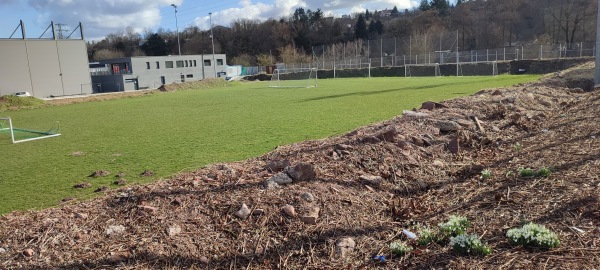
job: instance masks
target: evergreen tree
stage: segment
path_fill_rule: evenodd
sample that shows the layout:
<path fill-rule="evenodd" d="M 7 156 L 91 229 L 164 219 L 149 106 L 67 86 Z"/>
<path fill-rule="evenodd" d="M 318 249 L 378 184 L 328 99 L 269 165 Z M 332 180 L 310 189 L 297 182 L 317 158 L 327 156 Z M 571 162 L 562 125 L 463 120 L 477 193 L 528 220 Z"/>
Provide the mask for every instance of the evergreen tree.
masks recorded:
<path fill-rule="evenodd" d="M 365 19 L 366 21 L 370 20 L 371 15 L 368 9 L 366 9 L 365 14 Z"/>
<path fill-rule="evenodd" d="M 443 15 L 446 15 L 449 8 L 449 4 L 447 0 L 431 0 L 430 7 L 431 5 L 431 8 L 438 10 L 439 13 Z"/>
<path fill-rule="evenodd" d="M 167 55 L 168 51 L 168 46 L 167 44 L 159 34 L 155 33 L 151 35 L 150 35 L 147 40 L 141 47 L 145 54 L 149 56 L 163 56 Z"/>
<path fill-rule="evenodd" d="M 362 14 L 358 16 L 358 18 L 354 28 L 354 31 L 356 39 L 364 39 L 362 40 L 368 39 L 368 31 L 365 18 L 364 18 Z"/>
<path fill-rule="evenodd" d="M 429 2 L 428 0 L 421 0 L 421 2 L 419 6 L 419 10 L 424 11 L 430 10 L 432 7 Z"/>
<path fill-rule="evenodd" d="M 391 16 L 395 17 L 399 15 L 400 14 L 396 6 L 395 5 L 391 12 Z"/>

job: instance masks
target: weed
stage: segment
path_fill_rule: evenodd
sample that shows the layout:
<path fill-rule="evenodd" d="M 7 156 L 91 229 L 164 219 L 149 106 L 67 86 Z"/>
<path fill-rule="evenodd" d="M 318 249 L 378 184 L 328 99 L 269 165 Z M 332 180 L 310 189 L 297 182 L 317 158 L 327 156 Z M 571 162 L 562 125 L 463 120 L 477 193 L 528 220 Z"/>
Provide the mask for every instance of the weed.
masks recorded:
<path fill-rule="evenodd" d="M 395 241 L 391 243 L 390 242 L 389 246 L 391 253 L 395 255 L 405 255 L 412 251 L 412 247 L 409 246 L 400 241 Z"/>
<path fill-rule="evenodd" d="M 486 169 L 485 169 L 481 171 L 481 179 L 484 180 L 491 178 L 492 174 L 490 170 Z"/>
<path fill-rule="evenodd" d="M 542 248 L 549 249 L 557 247 L 560 243 L 560 241 L 557 234 L 549 230 L 545 226 L 530 222 L 519 228 L 515 228 L 508 230 L 507 235 L 511 244 Z"/>
<path fill-rule="evenodd" d="M 470 225 L 470 223 L 466 217 L 460 216 L 452 215 L 447 222 L 438 224 L 439 228 L 440 228 L 440 232 L 444 237 L 451 236 L 455 236 L 459 235 L 464 234 Z"/>
<path fill-rule="evenodd" d="M 522 177 L 532 177 L 536 176 L 536 172 L 533 169 L 529 168 L 519 168 L 519 175 Z"/>
<path fill-rule="evenodd" d="M 450 245 L 454 251 L 461 255 L 480 255 L 484 256 L 492 253 L 492 249 L 486 244 L 481 242 L 477 235 L 462 234 L 457 236 L 450 239 Z"/>

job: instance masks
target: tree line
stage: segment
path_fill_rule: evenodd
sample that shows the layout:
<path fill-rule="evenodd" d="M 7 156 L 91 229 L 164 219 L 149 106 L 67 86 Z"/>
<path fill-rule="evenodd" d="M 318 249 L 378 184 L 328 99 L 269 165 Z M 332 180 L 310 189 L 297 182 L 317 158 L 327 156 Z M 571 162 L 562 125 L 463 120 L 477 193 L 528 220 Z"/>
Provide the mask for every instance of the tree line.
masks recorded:
<path fill-rule="evenodd" d="M 272 64 L 279 61 L 288 62 L 310 62 L 313 47 L 385 38 L 410 39 L 417 43 L 420 36 L 435 36 L 447 32 L 456 32 L 459 38 L 457 46 L 462 50 L 473 50 L 511 46 L 519 44 L 539 44 L 543 45 L 560 44 L 568 47 L 581 42 L 595 42 L 595 26 L 598 0 L 458 0 L 453 5 L 447 0 L 421 0 L 420 5 L 413 9 L 400 10 L 396 7 L 346 15 L 339 18 L 326 17 L 320 9 L 315 10 L 299 8 L 287 17 L 262 21 L 247 19 L 234 20 L 228 27 L 218 26 L 213 28 L 215 53 L 227 53 L 229 64 L 239 64 L 247 66 Z M 91 61 L 113 58 L 145 55 L 154 56 L 178 54 L 177 32 L 162 30 L 140 34 L 129 27 L 120 32 L 109 34 L 102 41 L 88 43 L 88 54 Z M 211 31 L 203 31 L 193 25 L 179 32 L 182 54 L 212 54 Z"/>

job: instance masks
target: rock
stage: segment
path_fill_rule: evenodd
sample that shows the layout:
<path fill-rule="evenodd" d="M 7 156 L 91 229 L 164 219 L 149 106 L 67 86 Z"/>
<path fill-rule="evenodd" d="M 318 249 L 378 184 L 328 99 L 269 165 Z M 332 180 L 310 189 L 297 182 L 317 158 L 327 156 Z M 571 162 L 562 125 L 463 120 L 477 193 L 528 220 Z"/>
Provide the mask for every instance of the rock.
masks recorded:
<path fill-rule="evenodd" d="M 393 142 L 395 142 L 396 138 L 395 138 L 398 133 L 398 132 L 395 128 L 391 127 L 393 128 L 389 128 L 382 132 L 377 135 L 376 137 L 382 141 Z"/>
<path fill-rule="evenodd" d="M 251 213 L 250 209 L 249 209 L 245 203 L 241 205 L 241 207 L 234 215 L 239 218 L 242 219 L 246 219 Z"/>
<path fill-rule="evenodd" d="M 464 119 L 458 119 L 454 121 L 462 127 L 465 128 L 470 129 L 474 128 L 475 124 L 472 122 L 468 120 Z"/>
<path fill-rule="evenodd" d="M 461 127 L 459 124 L 453 121 L 447 120 L 440 120 L 435 123 L 435 126 L 441 130 L 442 131 L 447 131 L 445 132 L 452 131 L 456 131 L 460 129 Z"/>
<path fill-rule="evenodd" d="M 460 140 L 456 137 L 452 138 L 454 139 L 451 139 L 448 145 L 448 150 L 449 148 L 450 153 L 454 154 L 458 154 L 460 150 L 459 141 Z"/>
<path fill-rule="evenodd" d="M 288 174 L 284 173 L 278 173 L 270 178 L 268 181 L 272 181 L 280 185 L 283 184 L 288 184 L 293 182 L 292 178 L 289 177 Z"/>
<path fill-rule="evenodd" d="M 371 185 L 378 186 L 383 182 L 383 178 L 380 176 L 366 175 L 362 175 L 358 178 L 361 180 Z"/>
<path fill-rule="evenodd" d="M 88 218 L 88 214 L 84 213 L 76 213 L 75 212 L 74 217 L 82 219 L 86 219 Z"/>
<path fill-rule="evenodd" d="M 204 264 L 209 264 L 210 262 L 210 261 L 206 256 L 202 256 L 199 260 Z"/>
<path fill-rule="evenodd" d="M 422 105 L 420 109 L 433 110 L 437 108 L 446 108 L 448 107 L 440 103 L 429 101 L 426 102 L 422 103 Z"/>
<path fill-rule="evenodd" d="M 167 231 L 167 235 L 170 236 L 174 236 L 180 234 L 182 230 L 181 231 L 181 227 L 179 225 L 175 225 L 173 226 L 168 228 Z"/>
<path fill-rule="evenodd" d="M 171 201 L 171 205 L 177 206 L 181 206 L 183 203 L 181 199 L 180 198 L 176 198 Z"/>
<path fill-rule="evenodd" d="M 410 144 L 408 142 L 404 141 L 401 141 L 396 144 L 399 148 L 404 149 L 408 149 Z"/>
<path fill-rule="evenodd" d="M 87 182 L 82 182 L 84 183 L 79 183 L 73 186 L 75 188 L 81 189 L 86 188 L 88 188 L 92 186 L 92 184 Z"/>
<path fill-rule="evenodd" d="M 0 254 L 6 253 L 7 252 L 6 249 L 2 248 L 0 248 Z"/>
<path fill-rule="evenodd" d="M 308 202 L 312 202 L 314 201 L 314 197 L 313 194 L 312 194 L 308 192 L 304 192 L 301 196 L 301 198 Z"/>
<path fill-rule="evenodd" d="M 429 117 L 429 114 L 422 112 L 416 112 L 412 111 L 404 110 L 402 115 L 405 117 L 417 119 L 425 118 Z"/>
<path fill-rule="evenodd" d="M 502 91 L 500 90 L 496 90 L 494 91 L 493 91 L 491 95 L 495 95 L 494 96 L 498 95 L 502 95 Z"/>
<path fill-rule="evenodd" d="M 35 253 L 33 249 L 26 249 L 21 253 L 26 257 L 30 257 L 34 255 Z"/>
<path fill-rule="evenodd" d="M 348 256 L 349 254 L 353 252 L 356 244 L 355 243 L 354 239 L 349 237 L 343 237 L 345 238 L 341 238 L 337 241 L 336 242 L 336 246 L 335 251 L 336 249 L 336 254 L 341 258 Z"/>
<path fill-rule="evenodd" d="M 335 144 L 335 149 L 340 150 L 351 150 L 355 149 L 350 145 L 344 144 L 337 144 L 336 146 Z"/>
<path fill-rule="evenodd" d="M 271 161 L 265 166 L 265 170 L 266 169 L 273 172 L 277 172 L 281 171 L 286 168 L 286 167 L 291 165 L 289 160 L 285 159 L 286 160 L 277 160 Z"/>
<path fill-rule="evenodd" d="M 414 144 L 420 147 L 423 147 L 425 144 L 424 140 L 421 138 L 419 138 L 414 136 L 412 137 L 411 138 L 411 139 L 413 143 Z"/>
<path fill-rule="evenodd" d="M 299 163 L 294 166 L 295 167 L 288 166 L 285 170 L 286 172 L 293 180 L 300 181 L 312 180 L 316 178 L 316 173 L 313 165 L 309 163 Z"/>
<path fill-rule="evenodd" d="M 127 180 L 122 178 L 120 179 L 119 179 L 115 181 L 114 180 L 114 184 L 121 186 L 125 185 L 127 184 Z"/>
<path fill-rule="evenodd" d="M 99 193 L 97 192 L 104 192 L 110 189 L 108 186 L 102 186 L 98 188 L 93 192 Z"/>
<path fill-rule="evenodd" d="M 120 225 L 110 225 L 112 226 L 108 226 L 105 231 L 106 235 L 110 236 L 111 235 L 116 235 L 124 233 L 126 229 L 124 226 Z"/>
<path fill-rule="evenodd" d="M 282 207 L 282 211 L 287 215 L 291 217 L 295 217 L 296 215 L 296 213 L 294 207 L 288 204 Z"/>
<path fill-rule="evenodd" d="M 269 189 L 273 189 L 278 187 L 279 185 L 272 180 L 270 179 L 266 180 L 262 183 L 262 184 L 264 188 Z"/>
<path fill-rule="evenodd" d="M 88 177 L 101 177 L 106 176 L 110 174 L 110 172 L 102 170 L 98 170 L 100 171 L 96 171 L 89 175 Z"/>
<path fill-rule="evenodd" d="M 318 207 L 310 207 L 305 215 L 302 216 L 301 219 L 305 224 L 314 225 L 316 224 L 317 219 L 319 215 L 320 208 Z"/>
<path fill-rule="evenodd" d="M 265 211 L 262 209 L 256 209 L 252 211 L 252 215 L 257 216 L 263 215 Z"/>
<path fill-rule="evenodd" d="M 381 142 L 382 141 L 378 138 L 374 136 L 369 136 L 361 139 L 360 140 L 361 143 L 370 144 L 372 144 Z"/>
<path fill-rule="evenodd" d="M 128 252 L 110 252 L 108 257 L 106 259 L 107 262 L 111 264 L 117 264 L 128 260 L 130 253 Z"/>
<path fill-rule="evenodd" d="M 150 177 L 154 175 L 154 172 L 150 170 L 145 170 L 141 173 L 140 174 L 140 175 L 146 177 Z"/>

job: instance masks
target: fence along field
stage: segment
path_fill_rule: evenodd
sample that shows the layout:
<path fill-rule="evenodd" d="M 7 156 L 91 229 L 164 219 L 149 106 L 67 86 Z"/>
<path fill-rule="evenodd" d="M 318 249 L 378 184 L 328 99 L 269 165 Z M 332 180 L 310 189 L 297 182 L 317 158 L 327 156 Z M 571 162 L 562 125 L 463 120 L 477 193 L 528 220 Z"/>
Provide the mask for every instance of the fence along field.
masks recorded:
<path fill-rule="evenodd" d="M 66 197 L 87 198 L 95 196 L 94 190 L 101 186 L 116 188 L 114 176 L 121 172 L 129 183 L 147 183 L 183 171 L 188 171 L 212 163 L 241 160 L 266 153 L 277 146 L 305 140 L 317 139 L 347 132 L 361 126 L 391 118 L 428 100 L 436 101 L 474 93 L 483 88 L 506 86 L 537 79 L 539 76 L 514 76 L 480 77 L 402 78 L 404 77 L 319 80 L 319 87 L 286 89 L 268 87 L 268 82 L 240 83 L 225 87 L 164 93 L 158 92 L 140 97 L 27 110 L 2 112 L 2 117 L 9 117 L 23 127 L 34 129 L 48 129 L 48 123 L 60 121 L 62 136 L 12 145 L 10 138 L 0 135 L 0 148 L 2 155 L 0 166 L 0 214 L 12 211 L 53 206 Z M 93 178 L 87 176 L 98 169 L 110 172 L 110 176 Z M 88 181 L 92 187 L 77 190 L 73 185 Z M 153 170 L 154 177 L 139 176 L 145 170 Z"/>

